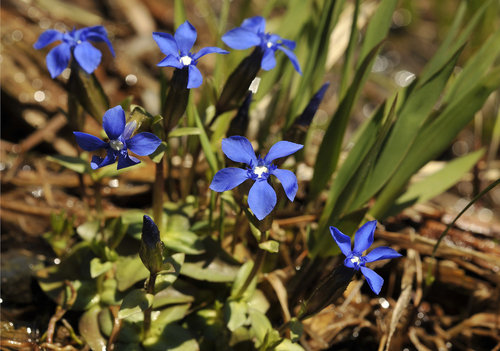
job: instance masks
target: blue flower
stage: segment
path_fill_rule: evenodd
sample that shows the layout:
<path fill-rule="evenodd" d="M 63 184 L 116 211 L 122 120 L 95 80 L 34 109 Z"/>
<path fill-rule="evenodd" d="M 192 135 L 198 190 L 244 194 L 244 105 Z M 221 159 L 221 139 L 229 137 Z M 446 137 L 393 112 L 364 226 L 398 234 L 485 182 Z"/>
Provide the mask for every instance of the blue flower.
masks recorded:
<path fill-rule="evenodd" d="M 155 135 L 147 132 L 143 132 L 131 137 L 136 127 L 136 122 L 132 121 L 126 124 L 124 109 L 120 105 L 106 111 L 103 117 L 103 127 L 109 139 L 109 142 L 105 142 L 94 136 L 86 133 L 78 132 L 73 132 L 80 147 L 87 151 L 94 151 L 100 149 L 105 149 L 107 154 L 104 159 L 94 155 L 91 162 L 91 169 L 97 169 L 114 163 L 118 157 L 117 169 L 128 167 L 140 163 L 138 159 L 128 154 L 127 149 L 141 156 L 146 156 L 152 154 L 157 148 L 161 144 L 161 140 Z"/>
<path fill-rule="evenodd" d="M 240 27 L 232 29 L 222 36 L 222 41 L 230 47 L 234 49 L 242 50 L 255 46 L 259 46 L 263 53 L 263 57 L 261 63 L 261 68 L 267 71 L 272 69 L 276 66 L 275 53 L 277 49 L 285 53 L 292 63 L 296 71 L 300 74 L 302 74 L 299 62 L 293 51 L 296 45 L 294 41 L 281 38 L 279 35 L 268 33 L 265 32 L 265 19 L 259 16 L 255 16 L 244 20 Z"/>
<path fill-rule="evenodd" d="M 330 228 L 331 234 L 342 252 L 347 257 L 344 261 L 344 265 L 355 270 L 361 270 L 373 292 L 378 295 L 384 282 L 383 278 L 372 270 L 364 266 L 368 262 L 373 262 L 378 260 L 395 258 L 403 256 L 391 248 L 387 247 L 377 247 L 365 256 L 362 256 L 363 251 L 367 250 L 372 245 L 374 238 L 374 233 L 377 222 L 376 220 L 365 223 L 355 234 L 354 249 L 351 251 L 351 241 L 350 237 L 342 233 L 336 228 L 332 226 Z"/>
<path fill-rule="evenodd" d="M 293 202 L 298 188 L 296 177 L 292 171 L 279 169 L 272 162 L 273 160 L 290 155 L 303 148 L 303 145 L 293 143 L 286 141 L 280 141 L 273 145 L 266 156 L 264 158 L 256 157 L 255 153 L 251 144 L 245 137 L 239 136 L 232 136 L 222 140 L 222 150 L 227 157 L 233 161 L 244 163 L 248 165 L 247 169 L 231 167 L 225 168 L 216 173 L 210 185 L 210 189 L 219 192 L 230 190 L 239 185 L 248 179 L 255 181 L 248 194 L 248 205 L 258 219 L 261 220 L 267 216 L 273 209 L 277 201 L 276 193 L 268 181 L 270 175 L 276 176 L 280 181 L 288 198 Z"/>
<path fill-rule="evenodd" d="M 102 26 L 94 26 L 63 33 L 56 30 L 50 29 L 42 33 L 37 41 L 34 45 L 34 49 L 41 49 L 50 44 L 58 40 L 62 41 L 62 43 L 53 48 L 46 56 L 46 63 L 52 78 L 54 78 L 61 74 L 63 70 L 67 67 L 72 54 L 82 69 L 89 74 L 93 73 L 100 63 L 102 55 L 100 51 L 91 45 L 88 41 L 99 42 L 105 42 L 108 46 L 113 56 L 116 56 L 107 35 L 106 29 Z"/>
<path fill-rule="evenodd" d="M 179 26 L 174 36 L 167 33 L 153 32 L 153 37 L 160 49 L 167 56 L 157 65 L 161 67 L 173 67 L 179 69 L 183 69 L 187 67 L 189 77 L 187 87 L 189 89 L 199 87 L 202 83 L 203 79 L 200 71 L 196 66 L 200 58 L 207 54 L 213 53 L 228 54 L 228 51 L 215 47 L 205 47 L 196 53 L 192 53 L 191 50 L 197 38 L 197 33 L 195 28 L 186 20 L 184 23 Z"/>

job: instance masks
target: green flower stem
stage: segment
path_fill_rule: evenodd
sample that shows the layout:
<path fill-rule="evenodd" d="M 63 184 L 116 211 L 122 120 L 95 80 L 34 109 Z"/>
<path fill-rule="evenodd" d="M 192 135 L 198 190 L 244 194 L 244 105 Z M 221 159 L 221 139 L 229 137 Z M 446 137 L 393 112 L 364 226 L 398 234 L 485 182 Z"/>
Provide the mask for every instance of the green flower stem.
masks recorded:
<path fill-rule="evenodd" d="M 260 249 L 259 249 L 251 271 L 247 278 L 236 295 L 236 299 L 240 298 L 246 290 L 250 284 L 257 275 L 260 272 L 265 259 L 267 251 Z M 261 243 L 265 241 L 267 237 L 267 233 L 261 233 L 261 235 L 259 243 Z"/>
<path fill-rule="evenodd" d="M 158 163 L 156 165 L 155 179 L 153 189 L 153 217 L 155 222 L 161 226 L 162 222 L 163 204 L 164 180 L 164 157 L 162 157 L 161 161 Z"/>
<path fill-rule="evenodd" d="M 152 306 L 149 306 L 144 312 L 144 321 L 143 325 L 144 329 L 144 335 L 147 335 L 151 325 L 151 318 Z M 150 273 L 150 276 L 146 284 L 146 291 L 149 295 L 150 294 L 154 295 L 154 288 L 157 275 L 157 273 Z"/>

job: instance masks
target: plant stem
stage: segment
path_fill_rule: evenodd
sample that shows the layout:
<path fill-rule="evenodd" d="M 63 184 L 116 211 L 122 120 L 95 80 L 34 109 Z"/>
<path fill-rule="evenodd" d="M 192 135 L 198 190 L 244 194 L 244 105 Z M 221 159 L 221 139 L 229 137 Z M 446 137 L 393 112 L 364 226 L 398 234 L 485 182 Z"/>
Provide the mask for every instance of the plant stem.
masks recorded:
<path fill-rule="evenodd" d="M 144 312 L 144 324 L 143 322 L 144 329 L 144 335 L 146 335 L 150 328 L 151 324 L 151 318 L 152 306 L 149 306 Z M 154 295 L 154 288 L 157 275 L 157 273 L 150 273 L 150 276 L 146 284 L 146 291 L 149 295 L 150 294 Z"/>
<path fill-rule="evenodd" d="M 155 179 L 153 189 L 153 213 L 154 221 L 161 227 L 162 223 L 163 203 L 164 181 L 164 157 L 162 157 L 161 161 L 158 163 L 156 165 Z"/>
<path fill-rule="evenodd" d="M 253 280 L 255 276 L 259 273 L 261 269 L 265 259 L 267 251 L 260 249 L 259 248 L 254 264 L 250 273 L 238 292 L 236 296 L 236 298 L 240 298 Z M 260 243 L 264 242 L 266 239 L 267 235 L 264 234 L 266 233 L 261 233 Z"/>

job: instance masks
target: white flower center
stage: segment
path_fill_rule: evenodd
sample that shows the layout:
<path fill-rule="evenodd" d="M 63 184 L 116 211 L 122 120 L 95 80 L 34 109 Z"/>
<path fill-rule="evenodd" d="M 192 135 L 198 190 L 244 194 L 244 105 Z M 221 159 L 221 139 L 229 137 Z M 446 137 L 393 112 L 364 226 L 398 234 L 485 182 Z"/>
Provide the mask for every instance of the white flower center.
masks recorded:
<path fill-rule="evenodd" d="M 77 44 L 81 44 L 83 42 L 81 40 L 77 40 Z"/>
<path fill-rule="evenodd" d="M 122 150 L 124 148 L 124 144 L 121 141 L 117 140 L 111 140 L 109 144 L 110 144 L 110 146 L 113 150 L 118 151 Z"/>
<path fill-rule="evenodd" d="M 273 43 L 269 41 L 267 43 L 267 47 L 270 48 L 273 46 Z"/>
<path fill-rule="evenodd" d="M 187 56 L 184 56 L 180 58 L 180 62 L 185 66 L 187 66 L 191 64 L 192 60 L 192 58 L 186 55 Z"/>
<path fill-rule="evenodd" d="M 355 257 L 351 258 L 351 262 L 354 264 L 356 264 L 360 262 L 360 258 L 357 256 L 353 256 Z"/>
<path fill-rule="evenodd" d="M 255 174 L 259 177 L 257 178 L 261 178 L 262 174 L 268 172 L 268 168 L 265 166 L 258 166 L 254 168 L 254 174 Z"/>

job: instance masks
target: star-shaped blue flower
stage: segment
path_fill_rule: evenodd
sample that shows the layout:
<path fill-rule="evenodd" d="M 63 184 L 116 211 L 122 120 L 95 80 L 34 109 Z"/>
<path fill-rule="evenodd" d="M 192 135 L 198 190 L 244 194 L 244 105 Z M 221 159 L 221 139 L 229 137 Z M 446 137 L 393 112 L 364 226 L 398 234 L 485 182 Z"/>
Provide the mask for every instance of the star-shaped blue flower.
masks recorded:
<path fill-rule="evenodd" d="M 93 73 L 100 63 L 102 55 L 100 51 L 91 45 L 89 42 L 105 42 L 108 46 L 113 56 L 116 56 L 107 35 L 106 29 L 102 26 L 93 26 L 63 33 L 56 30 L 50 29 L 42 33 L 37 41 L 34 45 L 34 49 L 41 49 L 54 42 L 60 40 L 62 43 L 53 48 L 46 56 L 46 64 L 52 78 L 54 78 L 61 74 L 63 70 L 67 67 L 72 54 L 82 69 L 89 74 Z"/>
<path fill-rule="evenodd" d="M 292 171 L 279 169 L 272 162 L 276 159 L 290 155 L 303 148 L 303 145 L 293 143 L 286 141 L 280 141 L 273 145 L 266 156 L 263 158 L 257 157 L 250 142 L 245 137 L 239 136 L 232 136 L 222 140 L 222 150 L 227 157 L 233 161 L 247 164 L 247 169 L 231 167 L 225 168 L 216 173 L 210 185 L 210 189 L 219 192 L 230 190 L 239 185 L 248 179 L 255 181 L 248 194 L 248 205 L 257 218 L 261 220 L 267 216 L 273 209 L 277 201 L 276 193 L 268 181 L 270 175 L 276 176 L 280 181 L 290 202 L 294 200 L 298 188 L 297 179 Z"/>
<path fill-rule="evenodd" d="M 109 139 L 109 142 L 105 142 L 95 136 L 81 132 L 73 132 L 80 147 L 87 151 L 94 151 L 100 149 L 105 149 L 107 154 L 104 159 L 94 155 L 91 162 L 91 169 L 97 169 L 114 163 L 118 157 L 117 169 L 128 167 L 140 163 L 138 159 L 128 154 L 129 150 L 140 156 L 146 156 L 152 154 L 157 148 L 161 144 L 161 140 L 155 135 L 147 132 L 143 132 L 131 137 L 136 127 L 136 122 L 132 121 L 126 124 L 124 109 L 120 105 L 106 111 L 103 117 L 103 127 Z"/>
<path fill-rule="evenodd" d="M 374 233 L 377 222 L 376 220 L 365 223 L 356 233 L 354 241 L 354 249 L 351 251 L 351 241 L 350 237 L 342 233 L 336 228 L 332 226 L 330 228 L 331 234 L 342 252 L 346 257 L 344 261 L 344 265 L 355 270 L 361 270 L 373 292 L 378 295 L 384 282 L 383 278 L 372 270 L 364 266 L 368 262 L 373 262 L 378 260 L 395 258 L 403 256 L 391 248 L 387 247 L 377 247 L 365 256 L 362 256 L 363 251 L 367 250 L 372 245 L 374 238 Z"/>
<path fill-rule="evenodd" d="M 296 56 L 293 52 L 296 45 L 294 41 L 281 38 L 279 35 L 264 32 L 266 24 L 264 17 L 256 16 L 244 20 L 240 27 L 232 29 L 222 36 L 222 41 L 231 48 L 240 50 L 247 49 L 254 46 L 258 46 L 263 52 L 263 57 L 261 63 L 261 68 L 267 71 L 272 69 L 276 66 L 275 53 L 277 49 L 285 53 L 292 63 L 296 71 L 300 74 L 302 74 L 300 66 Z"/>
<path fill-rule="evenodd" d="M 191 50 L 197 38 L 197 33 L 195 28 L 186 20 L 184 23 L 180 25 L 173 36 L 167 33 L 153 32 L 153 37 L 162 52 L 167 56 L 161 61 L 157 65 L 161 67 L 173 67 L 179 69 L 187 68 L 189 77 L 187 87 L 189 89 L 199 87 L 202 83 L 203 79 L 200 71 L 196 66 L 200 58 L 205 55 L 211 53 L 228 54 L 228 51 L 215 47 L 205 47 L 196 53 L 192 53 Z"/>

